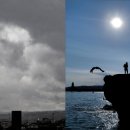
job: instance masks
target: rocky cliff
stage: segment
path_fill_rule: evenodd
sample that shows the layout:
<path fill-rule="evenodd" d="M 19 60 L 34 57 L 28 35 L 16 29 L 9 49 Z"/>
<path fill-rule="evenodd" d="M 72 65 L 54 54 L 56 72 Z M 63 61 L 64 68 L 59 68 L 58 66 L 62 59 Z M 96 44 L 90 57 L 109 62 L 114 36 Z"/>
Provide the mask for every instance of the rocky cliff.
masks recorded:
<path fill-rule="evenodd" d="M 104 94 L 107 100 L 112 103 L 113 108 L 117 111 L 119 120 L 119 124 L 125 126 L 127 126 L 129 124 L 130 112 L 129 113 L 130 109 L 130 103 L 129 105 L 130 101 L 130 74 L 119 74 L 115 75 L 112 76 L 110 75 L 104 77 L 105 84 L 104 85 Z"/>

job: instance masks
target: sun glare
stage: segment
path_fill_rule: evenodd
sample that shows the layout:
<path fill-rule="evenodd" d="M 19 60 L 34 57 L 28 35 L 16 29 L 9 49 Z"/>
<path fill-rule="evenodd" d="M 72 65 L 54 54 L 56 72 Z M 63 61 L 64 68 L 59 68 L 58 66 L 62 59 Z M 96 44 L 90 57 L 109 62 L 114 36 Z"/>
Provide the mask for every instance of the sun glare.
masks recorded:
<path fill-rule="evenodd" d="M 117 29 L 121 27 L 123 23 L 123 21 L 118 17 L 114 17 L 116 18 L 113 18 L 110 22 L 112 26 L 113 27 Z"/>

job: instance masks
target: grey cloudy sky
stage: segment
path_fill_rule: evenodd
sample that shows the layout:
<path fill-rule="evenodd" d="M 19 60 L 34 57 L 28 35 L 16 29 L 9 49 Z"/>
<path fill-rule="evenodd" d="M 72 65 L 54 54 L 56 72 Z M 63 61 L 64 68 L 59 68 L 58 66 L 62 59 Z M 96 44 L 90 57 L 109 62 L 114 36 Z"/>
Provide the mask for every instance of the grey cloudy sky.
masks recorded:
<path fill-rule="evenodd" d="M 6 111 L 17 110 L 30 111 L 53 110 L 64 110 L 64 88 L 65 84 L 64 67 L 64 15 L 64 0 L 0 0 L 0 111 Z"/>

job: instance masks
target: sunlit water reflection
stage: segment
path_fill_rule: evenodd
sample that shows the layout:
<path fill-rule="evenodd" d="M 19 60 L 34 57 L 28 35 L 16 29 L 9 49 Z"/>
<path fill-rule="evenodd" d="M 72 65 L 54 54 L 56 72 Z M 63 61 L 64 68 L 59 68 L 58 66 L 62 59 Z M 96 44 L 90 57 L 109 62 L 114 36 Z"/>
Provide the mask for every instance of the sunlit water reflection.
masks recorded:
<path fill-rule="evenodd" d="M 104 110 L 102 109 L 104 105 L 108 104 L 110 103 L 105 100 L 103 100 L 104 96 L 102 92 L 93 92 L 95 93 L 89 92 L 67 92 L 66 95 L 66 128 L 70 129 L 71 130 L 115 130 L 117 129 L 118 119 L 117 113 L 112 111 Z"/>

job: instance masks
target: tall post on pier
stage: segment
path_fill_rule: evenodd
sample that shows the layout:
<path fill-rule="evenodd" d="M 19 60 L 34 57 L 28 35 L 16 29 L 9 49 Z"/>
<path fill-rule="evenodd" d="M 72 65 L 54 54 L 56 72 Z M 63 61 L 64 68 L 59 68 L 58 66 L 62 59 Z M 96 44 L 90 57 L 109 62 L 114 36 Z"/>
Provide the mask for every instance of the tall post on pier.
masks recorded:
<path fill-rule="evenodd" d="M 72 82 L 71 87 L 74 88 L 74 82 Z"/>
<path fill-rule="evenodd" d="M 15 130 L 21 130 L 21 123 L 22 125 L 21 121 L 22 123 L 21 115 L 21 111 L 12 111 L 12 129 Z"/>

